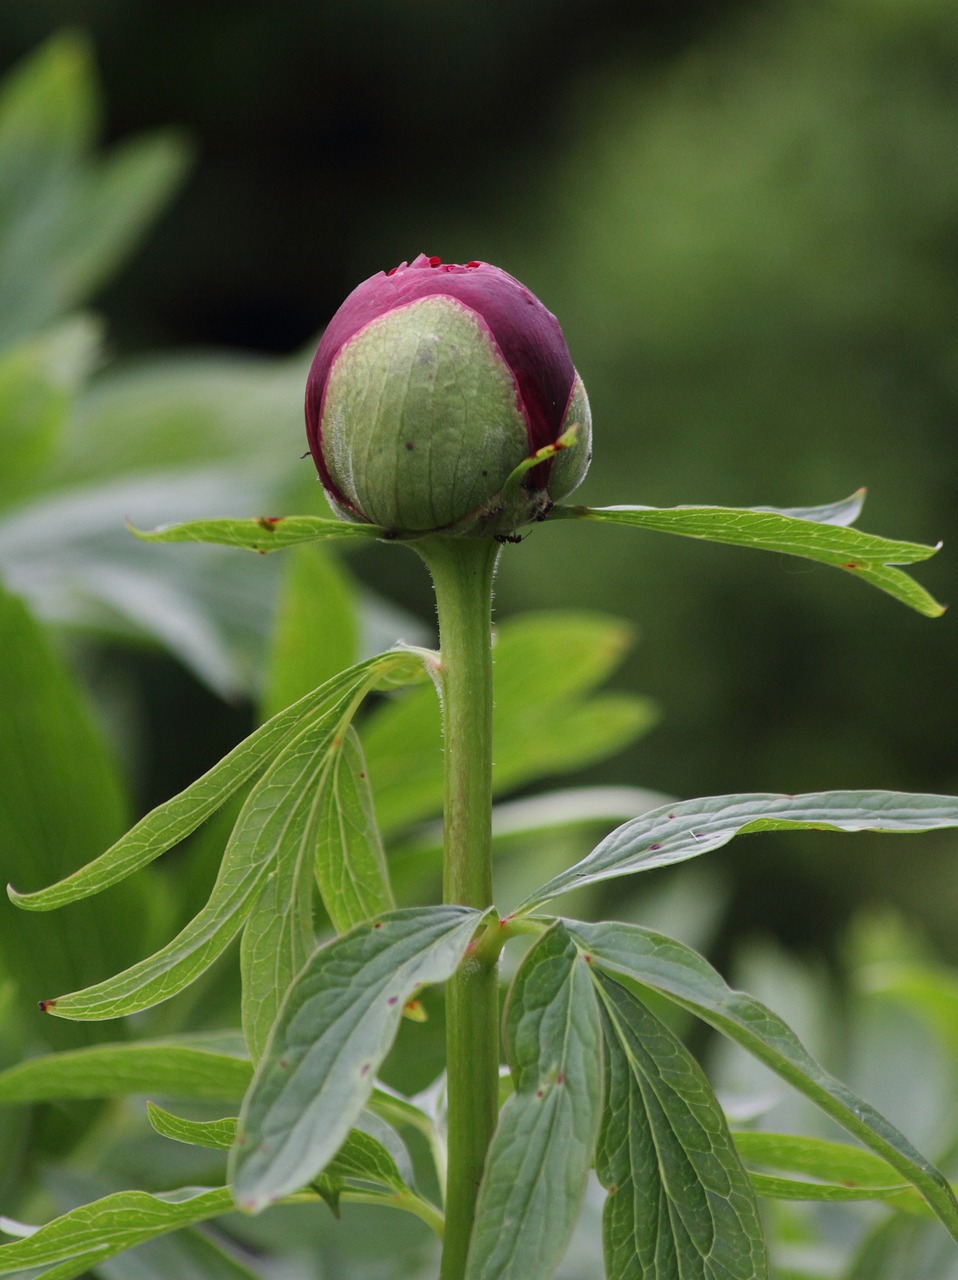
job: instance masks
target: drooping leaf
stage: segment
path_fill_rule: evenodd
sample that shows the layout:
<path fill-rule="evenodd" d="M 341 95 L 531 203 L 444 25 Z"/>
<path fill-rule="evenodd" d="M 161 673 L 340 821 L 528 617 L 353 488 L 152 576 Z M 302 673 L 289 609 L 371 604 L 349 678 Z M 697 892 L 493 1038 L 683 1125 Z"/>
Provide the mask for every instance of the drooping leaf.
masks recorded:
<path fill-rule="evenodd" d="M 171 1140 L 212 1150 L 229 1150 L 235 1138 L 237 1117 L 227 1117 L 210 1121 L 198 1121 L 179 1116 L 149 1101 L 147 1107 L 149 1121 L 155 1132 Z"/>
<path fill-rule="evenodd" d="M 372 792 L 359 737 L 350 725 L 326 757 L 318 791 L 318 827 L 315 854 L 315 872 L 324 903 L 335 928 L 341 932 L 394 906 L 386 865 L 384 849 L 374 813 Z"/>
<path fill-rule="evenodd" d="M 303 841 L 314 805 L 315 782 L 347 699 L 341 699 L 330 712 L 308 723 L 286 746 L 250 791 L 228 842 L 221 866 L 207 903 L 170 943 L 149 957 L 97 985 L 43 1002 L 44 1010 L 58 1016 L 83 1019 L 113 1018 L 135 1012 L 170 998 L 211 965 L 242 928 L 279 859 L 294 858 Z"/>
<path fill-rule="evenodd" d="M 481 918 L 479 912 L 455 907 L 401 909 L 360 925 L 317 950 L 290 990 L 242 1109 L 240 1129 L 230 1164 L 237 1203 L 254 1212 L 315 1178 L 333 1158 L 372 1093 L 377 1071 L 399 1028 L 403 1006 L 420 985 L 445 981 L 457 967 Z"/>
<path fill-rule="evenodd" d="M 96 893 L 139 870 L 185 838 L 270 760 L 310 719 L 324 714 L 333 706 L 358 688 L 417 681 L 422 675 L 420 662 L 413 653 L 397 650 L 363 662 L 334 678 L 264 724 L 182 793 L 154 809 L 97 859 L 48 888 L 25 894 L 9 889 L 11 899 L 22 908 L 39 911 L 50 910 Z"/>
<path fill-rule="evenodd" d="M 505 1101 L 488 1156 L 480 1191 L 466 1269 L 466 1280 L 524 1280 L 532 1275 L 546 1280 L 553 1275 L 567 1247 L 579 1212 L 599 1128 L 601 1109 L 601 1031 L 598 1006 L 587 970 L 561 923 L 555 925 L 529 950 L 514 981 L 506 1011 L 506 1041 L 516 1091 Z"/>
<path fill-rule="evenodd" d="M 879 791 L 833 791 L 791 796 L 763 793 L 711 797 L 665 805 L 623 824 L 603 840 L 580 862 L 553 878 L 522 903 L 518 911 L 529 912 L 556 895 L 594 882 L 681 862 L 721 847 L 738 835 L 756 832 L 797 829 L 851 832 L 868 830 L 895 833 L 913 833 L 958 826 L 958 797 Z"/>
<path fill-rule="evenodd" d="M 607 1280 L 715 1280 L 760 1280 L 769 1274 L 763 1231 L 750 1181 L 737 1154 L 722 1111 L 701 1068 L 671 1031 L 628 991 L 591 966 L 602 1009 L 606 1048 L 606 1091 L 603 1124 L 596 1157 L 596 1172 L 609 1194 L 602 1217 Z"/>
<path fill-rule="evenodd" d="M 161 1093 L 183 1098 L 241 1099 L 252 1077 L 252 1066 L 247 1058 L 235 1052 L 235 1035 L 224 1036 L 189 1036 L 124 1044 L 109 1044 L 27 1059 L 0 1073 L 0 1103 L 27 1103 L 70 1098 L 101 1098 L 133 1093 Z"/>
<path fill-rule="evenodd" d="M 199 520 L 165 526 L 149 531 L 130 528 L 136 536 L 147 542 L 197 542 L 228 546 L 264 553 L 310 542 L 339 538 L 364 539 L 388 537 L 388 532 L 375 525 L 354 523 L 335 519 L 307 516 L 259 517 L 250 519 L 219 519 Z"/>
<path fill-rule="evenodd" d="M 630 506 L 598 508 L 573 506 L 553 508 L 549 518 L 570 518 L 628 525 L 700 539 L 794 555 L 846 570 L 928 617 L 938 616 L 945 610 L 917 583 L 896 566 L 920 562 L 934 555 L 938 547 L 887 539 L 848 528 L 843 524 L 826 523 L 769 508 L 730 508 L 707 506 L 684 506 L 669 508 Z M 828 508 L 808 508 L 804 511 L 846 514 L 848 500 Z"/>
<path fill-rule="evenodd" d="M 228 1189 L 184 1188 L 176 1191 L 154 1195 L 139 1191 L 127 1191 L 113 1194 L 76 1209 L 46 1224 L 25 1238 L 0 1246 L 0 1276 L 27 1274 L 52 1280 L 71 1280 L 119 1253 L 174 1230 L 230 1212 L 233 1206 Z"/>
<path fill-rule="evenodd" d="M 638 926 L 618 923 L 591 924 L 566 922 L 571 935 L 593 962 L 626 985 L 637 983 L 641 993 L 650 987 L 707 1022 L 740 1045 L 811 1100 L 862 1143 L 889 1163 L 902 1177 L 915 1187 L 951 1233 L 958 1239 L 958 1204 L 946 1179 L 893 1125 L 852 1091 L 829 1075 L 808 1053 L 790 1028 L 772 1011 L 746 993 L 732 990 L 706 960 L 682 943 Z"/>

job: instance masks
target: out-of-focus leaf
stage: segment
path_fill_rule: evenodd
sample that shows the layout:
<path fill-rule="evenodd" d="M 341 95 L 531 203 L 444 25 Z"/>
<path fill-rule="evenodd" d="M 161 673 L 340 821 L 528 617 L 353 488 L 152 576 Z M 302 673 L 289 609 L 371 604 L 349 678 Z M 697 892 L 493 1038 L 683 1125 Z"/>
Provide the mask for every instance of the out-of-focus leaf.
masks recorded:
<path fill-rule="evenodd" d="M 732 1141 L 725 1117 L 701 1068 L 671 1031 L 628 991 L 591 966 L 602 1009 L 606 1049 L 606 1083 L 603 1124 L 596 1156 L 596 1173 L 609 1193 L 602 1220 L 607 1280 L 626 1280 L 638 1276 L 698 1276 L 723 1275 L 741 1280 L 760 1280 L 769 1274 L 764 1235 L 753 1190 Z"/>
<path fill-rule="evenodd" d="M 5 462 L 0 475 L 0 506 L 23 498 L 29 488 L 42 482 L 44 470 L 49 470 L 54 446 L 71 405 L 72 394 L 97 354 L 100 337 L 99 325 L 89 317 L 76 317 L 49 333 L 23 341 L 0 357 L 0 448 Z"/>
<path fill-rule="evenodd" d="M 109 1044 L 27 1059 L 0 1073 L 0 1103 L 29 1103 L 61 1099 L 89 1099 L 131 1094 L 160 1093 L 182 1098 L 241 1099 L 252 1077 L 252 1065 L 246 1057 L 233 1052 L 235 1036 L 219 1037 L 228 1048 L 217 1049 L 217 1036 L 188 1036 L 123 1044 Z"/>
<path fill-rule="evenodd" d="M 870 830 L 903 834 L 958 826 L 958 797 L 878 791 L 834 791 L 792 796 L 760 793 L 713 797 L 670 804 L 627 822 L 607 836 L 587 857 L 537 890 L 517 909 L 528 912 L 560 893 L 599 881 L 684 861 L 723 846 L 737 835 L 763 831 L 798 829 L 849 832 Z"/>
<path fill-rule="evenodd" d="M 881 1224 L 867 1236 L 849 1271 L 842 1276 L 842 1280 L 902 1280 L 907 1277 L 923 1280 L 958 1280 L 958 1263 L 954 1242 L 938 1224 L 899 1216 Z"/>
<path fill-rule="evenodd" d="M 285 559 L 284 572 L 272 633 L 262 704 L 264 718 L 281 710 L 355 662 L 358 644 L 356 608 L 350 584 L 334 558 L 314 544 L 292 549 Z"/>
<path fill-rule="evenodd" d="M 628 986 L 637 982 L 640 996 L 649 987 L 701 1018 L 739 1044 L 811 1100 L 838 1123 L 888 1163 L 918 1191 L 951 1233 L 958 1239 L 958 1204 L 946 1179 L 894 1126 L 852 1091 L 829 1075 L 808 1053 L 790 1028 L 768 1008 L 742 991 L 733 991 L 705 959 L 681 943 L 635 925 L 613 923 L 595 924 L 566 922 L 570 933 L 592 962 Z"/>
<path fill-rule="evenodd" d="M 749 1168 L 751 1180 L 757 1193 L 768 1198 L 804 1200 L 845 1201 L 872 1199 L 897 1201 L 901 1205 L 922 1204 L 909 1183 L 903 1181 L 889 1164 L 871 1152 L 839 1142 L 790 1134 L 745 1131 L 734 1134 L 735 1145 Z M 781 1172 L 802 1175 L 798 1178 L 780 1176 Z M 768 1170 L 781 1171 L 776 1175 L 768 1174 Z"/>
<path fill-rule="evenodd" d="M 51 650 L 45 636 L 18 599 L 0 591 L 0 705 L 4 728 L 0 738 L 0 838 L 4 873 L 17 879 L 58 878 L 114 839 L 123 824 L 125 804 L 118 774 L 71 680 Z M 6 906 L 0 932 L 0 967 L 36 998 L 46 990 L 91 979 L 99 972 L 122 966 L 153 933 L 150 885 L 143 883 L 119 889 L 107 899 L 76 908 L 68 926 L 39 921 Z"/>
<path fill-rule="evenodd" d="M 502 1108 L 481 1184 L 466 1269 L 467 1280 L 524 1280 L 532 1275 L 548 1280 L 554 1273 L 568 1245 L 581 1205 L 600 1125 L 602 1039 L 599 1009 L 587 969 L 561 923 L 555 925 L 527 952 L 510 993 L 505 1017 L 507 1049 L 516 1089 Z"/>
<path fill-rule="evenodd" d="M 497 794 L 543 776 L 559 773 L 609 755 L 646 730 L 656 718 L 648 701 L 626 695 L 589 696 L 590 690 L 613 670 L 632 641 L 632 629 L 620 621 L 593 614 L 555 612 L 516 619 L 497 628 L 494 650 L 495 716 L 493 786 Z M 427 689 L 378 709 L 362 727 L 363 742 L 376 797 L 376 811 L 382 830 L 386 833 L 441 812 L 443 788 L 440 713 L 434 693 Z"/>
<path fill-rule="evenodd" d="M 189 160 L 185 140 L 170 133 L 132 140 L 99 161 L 89 153 L 97 121 L 97 88 L 87 43 L 73 34 L 55 38 L 25 61 L 7 81 L 0 96 L 0 236 L 4 249 L 0 262 L 0 344 L 37 330 L 80 303 L 119 267 L 180 182 Z"/>
<path fill-rule="evenodd" d="M 803 557 L 846 570 L 928 617 L 938 617 L 945 610 L 920 585 L 895 566 L 923 561 L 934 555 L 938 547 L 891 540 L 830 523 L 821 523 L 766 508 L 733 508 L 694 506 L 667 508 L 628 506 L 597 508 L 572 506 L 553 508 L 550 517 L 575 518 L 646 528 L 700 539 L 768 550 Z"/>
<path fill-rule="evenodd" d="M 357 927 L 316 951 L 288 994 L 242 1110 L 240 1128 L 230 1170 L 238 1204 L 255 1212 L 315 1178 L 332 1159 L 372 1093 L 377 1071 L 399 1029 L 404 1004 L 420 985 L 445 981 L 458 965 L 482 916 L 477 912 L 452 906 L 399 910 Z"/>
<path fill-rule="evenodd" d="M 315 872 L 324 903 L 335 928 L 341 932 L 394 906 L 386 865 L 385 854 L 373 807 L 372 792 L 358 735 L 350 725 L 326 757 L 317 797 L 318 827 L 315 855 Z"/>

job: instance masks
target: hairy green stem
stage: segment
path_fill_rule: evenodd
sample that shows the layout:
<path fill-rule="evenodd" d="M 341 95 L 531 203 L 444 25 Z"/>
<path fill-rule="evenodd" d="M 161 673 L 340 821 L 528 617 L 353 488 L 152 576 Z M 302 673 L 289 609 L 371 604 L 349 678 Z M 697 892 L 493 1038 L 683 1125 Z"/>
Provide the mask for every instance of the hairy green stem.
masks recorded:
<path fill-rule="evenodd" d="M 440 633 L 440 685 L 442 694 L 445 784 L 443 897 L 445 902 L 483 909 L 492 904 L 491 818 L 492 710 L 491 602 L 493 577 L 499 548 L 493 539 L 433 536 L 414 544 L 431 571 L 436 595 Z M 446 1192 L 446 1217 L 441 1280 L 463 1280 L 478 1191 L 486 1154 L 498 1118 L 499 1018 L 496 961 L 469 956 L 446 986 L 448 1170 Z"/>

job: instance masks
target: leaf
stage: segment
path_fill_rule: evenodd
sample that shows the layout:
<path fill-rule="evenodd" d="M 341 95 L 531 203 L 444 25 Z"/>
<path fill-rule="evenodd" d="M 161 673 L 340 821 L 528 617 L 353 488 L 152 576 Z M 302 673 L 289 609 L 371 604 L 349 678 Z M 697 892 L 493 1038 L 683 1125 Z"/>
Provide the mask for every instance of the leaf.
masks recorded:
<path fill-rule="evenodd" d="M 153 1195 L 139 1191 L 127 1191 L 113 1194 L 76 1209 L 50 1222 L 25 1238 L 0 1246 L 0 1276 L 15 1275 L 23 1271 L 57 1280 L 71 1280 L 119 1253 L 174 1230 L 230 1212 L 233 1207 L 228 1189 L 184 1188 L 168 1193 Z"/>
<path fill-rule="evenodd" d="M 757 1193 L 766 1197 L 799 1200 L 848 1201 L 868 1199 L 901 1200 L 912 1193 L 911 1184 L 902 1181 L 891 1166 L 871 1152 L 840 1142 L 789 1134 L 745 1131 L 734 1134 L 735 1145 L 750 1170 L 750 1177 Z M 755 1166 L 804 1175 L 801 1179 L 774 1177 L 754 1171 Z"/>
<path fill-rule="evenodd" d="M 231 1175 L 237 1203 L 255 1212 L 316 1177 L 333 1158 L 370 1096 L 377 1072 L 399 1028 L 404 1004 L 421 985 L 445 981 L 456 968 L 482 918 L 479 912 L 455 907 L 401 909 L 360 925 L 317 950 L 290 990 L 241 1112 L 240 1132 L 232 1154 Z"/>
<path fill-rule="evenodd" d="M 741 1045 L 887 1162 L 920 1193 L 951 1233 L 958 1238 L 958 1204 L 945 1178 L 887 1120 L 845 1086 L 829 1075 L 807 1052 L 790 1028 L 772 1011 L 745 993 L 731 990 L 704 958 L 679 942 L 634 925 L 611 923 L 593 925 L 566 921 L 570 934 L 600 968 L 628 984 L 632 982 L 659 992 Z"/>
<path fill-rule="evenodd" d="M 581 1205 L 601 1119 L 601 1031 L 598 1006 L 588 973 L 562 924 L 556 924 L 527 952 L 511 990 L 505 1016 L 507 1046 L 516 1089 L 502 1108 L 481 1184 L 466 1269 L 466 1280 L 526 1280 L 534 1275 L 544 1280 L 553 1275 L 568 1245 Z"/>
<path fill-rule="evenodd" d="M 0 696 L 5 730 L 0 736 L 0 843 L 8 875 L 56 878 L 115 838 L 123 826 L 126 804 L 118 771 L 72 679 L 51 648 L 48 639 L 19 600 L 0 589 Z M 5 904 L 0 925 L 0 970 L 28 989 L 33 1019 L 33 1001 L 47 989 L 96 978 L 98 972 L 127 963 L 152 933 L 158 887 L 143 883 L 123 887 L 106 900 L 79 908 L 67 929 L 21 915 Z M 56 1034 L 58 1045 L 101 1037 L 85 1033 Z"/>
<path fill-rule="evenodd" d="M 849 1271 L 843 1275 L 842 1280 L 900 1280 L 911 1277 L 922 1280 L 958 1280 L 958 1269 L 953 1241 L 935 1223 L 898 1216 L 882 1223 L 866 1237 Z"/>
<path fill-rule="evenodd" d="M 852 832 L 869 830 L 905 834 L 958 826 L 958 797 L 879 791 L 831 791 L 792 796 L 762 793 L 710 797 L 665 805 L 619 826 L 605 838 L 582 861 L 550 880 L 516 909 L 526 914 L 556 895 L 591 883 L 685 861 L 726 845 L 736 834 L 797 829 Z"/>
<path fill-rule="evenodd" d="M 308 544 L 291 550 L 284 563 L 284 574 L 271 637 L 263 702 L 264 715 L 274 714 L 355 662 L 358 642 L 356 608 L 350 583 L 334 557 L 319 546 Z"/>
<path fill-rule="evenodd" d="M 895 566 L 923 561 L 936 553 L 939 547 L 886 539 L 831 523 L 824 523 L 767 508 L 729 508 L 709 506 L 684 506 L 669 508 L 622 506 L 603 508 L 553 507 L 549 518 L 574 518 L 629 525 L 701 539 L 799 556 L 849 571 L 926 616 L 936 617 L 945 611 L 920 585 Z M 818 512 L 841 513 L 851 499 L 828 508 L 818 508 Z"/>
<path fill-rule="evenodd" d="M 252 519 L 218 519 L 198 520 L 160 527 L 151 531 L 140 530 L 131 526 L 131 532 L 146 542 L 198 542 L 229 546 L 264 553 L 304 543 L 337 538 L 367 539 L 388 537 L 387 531 L 375 525 L 354 523 L 334 519 L 306 516 L 287 516 L 273 517 L 262 516 Z"/>
<path fill-rule="evenodd" d="M 661 1280 L 723 1277 L 752 1280 L 768 1277 L 768 1262 L 757 1204 L 747 1174 L 736 1151 L 722 1111 L 700 1066 L 668 1028 L 628 991 L 591 966 L 602 1008 L 606 1048 L 606 1098 L 603 1124 L 596 1155 L 596 1174 L 609 1193 L 603 1216 L 603 1235 L 607 1280 Z"/>
<path fill-rule="evenodd" d="M 128 1094 L 161 1093 L 183 1098 L 241 1098 L 253 1076 L 250 1060 L 215 1048 L 217 1038 L 184 1036 L 176 1039 L 149 1040 L 128 1044 L 108 1044 L 27 1059 L 0 1073 L 0 1103 L 30 1103 L 60 1099 L 99 1098 Z"/>
<path fill-rule="evenodd" d="M 327 714 L 308 724 L 285 747 L 248 794 L 227 844 L 222 863 L 207 903 L 170 943 L 146 959 L 97 985 L 43 1002 L 44 1010 L 64 1018 L 98 1019 L 122 1016 L 151 1006 L 175 995 L 212 964 L 243 926 L 278 861 L 288 859 L 304 841 L 315 800 L 315 786 L 324 757 L 342 714 L 344 697 Z M 277 1004 L 282 993 L 273 992 Z"/>
<path fill-rule="evenodd" d="M 359 687 L 373 688 L 383 682 L 421 679 L 421 664 L 413 653 L 396 650 L 363 662 L 334 678 L 260 727 L 185 791 L 153 810 L 96 860 L 48 888 L 27 894 L 8 889 L 11 900 L 24 909 L 38 911 L 50 910 L 97 893 L 143 867 L 184 839 L 212 814 L 254 774 L 264 768 L 271 757 L 311 718 L 320 715 Z"/>
<path fill-rule="evenodd" d="M 354 729 L 350 725 L 326 757 L 317 797 L 318 819 L 315 872 L 324 903 L 337 932 L 344 932 L 354 925 L 394 906 L 387 872 L 384 849 L 373 809 L 372 789 L 367 775 L 361 743 Z"/>
<path fill-rule="evenodd" d="M 646 700 L 622 694 L 590 696 L 592 689 L 620 663 L 634 637 L 630 626 L 599 614 L 555 611 L 509 621 L 497 627 L 494 650 L 495 714 L 493 787 L 497 794 L 531 781 L 603 758 L 644 732 L 655 720 L 655 712 Z M 362 736 L 370 774 L 375 784 L 376 810 L 382 830 L 387 833 L 442 812 L 443 778 L 439 706 L 431 690 L 424 689 L 377 709 L 363 725 Z"/>
<path fill-rule="evenodd" d="M 231 1116 L 211 1121 L 197 1121 L 178 1116 L 149 1101 L 147 1107 L 149 1121 L 155 1132 L 171 1140 L 208 1149 L 219 1150 L 229 1150 L 235 1138 L 237 1119 Z"/>

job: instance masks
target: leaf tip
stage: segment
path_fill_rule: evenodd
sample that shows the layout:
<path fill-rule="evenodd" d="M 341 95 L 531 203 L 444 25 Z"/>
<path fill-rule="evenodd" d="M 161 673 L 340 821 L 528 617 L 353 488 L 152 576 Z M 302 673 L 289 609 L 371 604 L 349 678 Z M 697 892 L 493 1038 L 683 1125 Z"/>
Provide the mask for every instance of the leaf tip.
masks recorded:
<path fill-rule="evenodd" d="M 41 1012 L 45 1013 L 53 1011 L 57 1003 L 56 998 L 38 1001 L 38 1006 Z"/>

